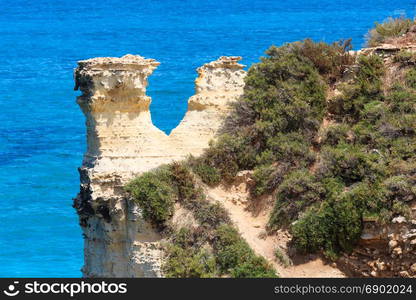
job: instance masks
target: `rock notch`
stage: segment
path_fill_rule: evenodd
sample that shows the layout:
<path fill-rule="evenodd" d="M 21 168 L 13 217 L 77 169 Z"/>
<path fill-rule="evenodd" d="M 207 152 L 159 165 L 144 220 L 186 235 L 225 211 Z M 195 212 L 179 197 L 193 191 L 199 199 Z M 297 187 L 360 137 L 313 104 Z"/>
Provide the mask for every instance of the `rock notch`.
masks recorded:
<path fill-rule="evenodd" d="M 242 65 L 238 63 L 241 57 L 222 57 L 197 69 L 196 92 L 188 101 L 188 110 L 180 124 L 168 136 L 152 124 L 149 108 L 152 99 L 146 95 L 147 79 L 160 63 L 152 59 L 146 59 L 140 56 L 126 55 L 120 58 L 104 57 L 79 61 L 75 73 L 75 90 L 80 90 L 83 94 L 76 98 L 86 118 L 87 136 L 87 149 L 80 169 L 80 192 L 74 200 L 74 206 L 78 213 L 84 237 L 84 266 L 82 270 L 85 277 L 156 277 L 161 276 L 160 268 L 162 252 L 159 244 L 161 237 L 156 230 L 142 218 L 140 208 L 128 199 L 123 190 L 124 184 L 136 176 L 165 163 L 185 158 L 188 154 L 199 155 L 208 145 L 209 141 L 215 137 L 230 106 L 243 92 L 245 72 Z"/>

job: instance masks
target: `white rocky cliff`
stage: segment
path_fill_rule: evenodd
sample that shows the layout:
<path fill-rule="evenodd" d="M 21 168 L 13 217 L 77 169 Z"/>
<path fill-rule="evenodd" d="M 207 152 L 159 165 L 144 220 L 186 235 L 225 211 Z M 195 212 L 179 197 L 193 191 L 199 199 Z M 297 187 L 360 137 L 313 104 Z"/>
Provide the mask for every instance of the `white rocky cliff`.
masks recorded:
<path fill-rule="evenodd" d="M 80 171 L 80 192 L 74 200 L 74 206 L 78 213 L 84 236 L 84 262 L 83 273 L 85 277 L 153 277 L 160 276 L 161 252 L 159 245 L 160 237 L 156 230 L 143 220 L 139 208 L 129 201 L 123 190 L 124 184 L 139 174 L 171 161 L 183 159 L 189 154 L 198 155 L 208 146 L 208 142 L 214 138 L 229 108 L 229 104 L 240 96 L 243 91 L 245 72 L 242 65 L 238 63 L 239 57 L 222 57 L 199 68 L 196 82 L 196 94 L 189 99 L 187 112 L 180 125 L 167 135 L 152 124 L 149 108 L 151 98 L 146 95 L 147 78 L 160 63 L 139 56 L 127 55 L 120 58 L 96 58 L 78 62 L 78 66 L 75 72 L 75 89 L 81 90 L 82 94 L 77 101 L 86 117 L 87 135 L 87 148 Z"/>

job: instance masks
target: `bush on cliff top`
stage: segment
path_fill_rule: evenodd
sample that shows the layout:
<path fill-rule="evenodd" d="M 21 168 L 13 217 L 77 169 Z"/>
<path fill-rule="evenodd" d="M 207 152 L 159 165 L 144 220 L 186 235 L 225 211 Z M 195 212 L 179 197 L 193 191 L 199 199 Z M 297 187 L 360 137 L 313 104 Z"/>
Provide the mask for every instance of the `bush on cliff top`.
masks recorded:
<path fill-rule="evenodd" d="M 414 164 L 416 121 L 415 107 L 416 93 L 409 55 L 393 59 L 405 69 L 403 80 L 399 76 L 390 88 L 383 87 L 384 66 L 382 59 L 374 55 L 359 57 L 353 80 L 344 84 L 341 95 L 329 103 L 329 110 L 332 118 L 336 119 L 339 123 L 328 128 L 321 137 L 319 160 L 316 169 L 316 175 L 323 180 L 336 180 L 346 187 L 343 190 L 325 195 L 321 200 L 306 210 L 292 226 L 293 243 L 301 251 L 307 252 L 322 251 L 332 258 L 336 258 L 339 251 L 350 251 L 361 234 L 363 218 L 370 217 L 380 222 L 386 222 L 398 215 L 409 216 L 409 207 L 404 199 L 414 199 L 413 192 L 408 183 L 414 181 L 414 176 L 408 172 Z"/>
<path fill-rule="evenodd" d="M 133 199 L 140 207 L 143 211 L 144 218 L 156 225 L 162 229 L 173 214 L 173 207 L 176 200 L 184 207 L 193 212 L 195 217 L 202 225 L 214 227 L 220 224 L 230 222 L 228 215 L 224 208 L 218 203 L 212 203 L 206 199 L 201 189 L 197 187 L 194 177 L 186 163 L 174 162 L 143 174 L 130 182 L 126 187 L 126 191 L 129 192 Z"/>
<path fill-rule="evenodd" d="M 325 191 L 321 183 L 317 180 L 315 176 L 308 171 L 303 169 L 294 171 L 287 175 L 283 181 L 279 186 L 277 190 L 276 202 L 269 220 L 269 228 L 275 228 L 281 226 L 288 225 L 297 219 L 300 212 L 314 203 L 320 201 L 324 196 Z"/>

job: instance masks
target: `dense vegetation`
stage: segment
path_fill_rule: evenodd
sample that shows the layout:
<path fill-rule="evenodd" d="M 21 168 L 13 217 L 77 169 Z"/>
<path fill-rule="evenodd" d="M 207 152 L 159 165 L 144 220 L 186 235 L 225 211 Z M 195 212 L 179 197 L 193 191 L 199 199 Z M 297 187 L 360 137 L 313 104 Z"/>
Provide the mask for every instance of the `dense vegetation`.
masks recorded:
<path fill-rule="evenodd" d="M 224 128 L 225 133 L 211 146 L 201 158 L 194 160 L 192 165 L 196 173 L 208 184 L 214 184 L 222 180 L 230 182 L 239 170 L 254 170 L 253 177 L 255 184 L 252 190 L 253 199 L 262 194 L 276 192 L 276 203 L 270 218 L 269 230 L 288 227 L 293 235 L 293 243 L 298 250 L 306 252 L 324 251 L 327 256 L 335 258 L 339 252 L 351 250 L 361 234 L 364 218 L 370 218 L 383 223 L 398 215 L 405 215 L 410 212 L 406 202 L 416 199 L 415 156 L 416 90 L 415 54 L 401 50 L 391 60 L 397 64 L 401 75 L 394 79 L 392 84 L 386 86 L 384 60 L 377 55 L 357 56 L 350 53 L 350 41 L 330 45 L 307 40 L 278 47 L 272 47 L 266 52 L 267 56 L 249 69 L 244 95 L 237 103 Z M 394 38 L 408 31 L 413 22 L 405 19 L 395 19 L 379 25 L 369 34 L 373 41 L 381 42 L 388 38 Z M 334 96 L 328 96 L 328 89 L 337 90 Z"/>
<path fill-rule="evenodd" d="M 406 18 L 400 17 L 402 18 L 390 18 L 386 21 L 382 23 L 376 23 L 374 28 L 367 33 L 367 42 L 368 46 L 373 47 L 378 45 L 389 40 L 389 39 L 393 39 L 399 37 L 408 32 L 413 25 L 415 25 L 415 21 Z"/>
<path fill-rule="evenodd" d="M 195 180 L 195 175 L 209 186 L 230 182 L 240 170 L 253 170 L 252 201 L 265 193 L 277 195 L 268 226 L 270 232 L 283 227 L 290 230 L 294 247 L 302 252 L 323 252 L 327 257 L 335 259 L 341 251 L 351 251 L 361 234 L 364 220 L 368 218 L 383 224 L 398 215 L 409 216 L 409 202 L 416 200 L 416 85 L 415 53 L 399 51 L 388 61 L 398 69 L 395 75 L 387 80 L 385 61 L 375 54 L 357 56 L 352 53 L 349 40 L 329 45 L 306 40 L 268 49 L 264 58 L 249 68 L 243 97 L 237 101 L 223 128 L 223 132 L 200 157 L 188 159 L 185 163 L 175 163 L 145 174 L 133 181 L 127 189 L 142 208 L 144 217 L 163 229 L 172 215 L 175 201 L 192 212 L 200 225 L 196 228 L 184 228 L 174 233 L 169 246 L 165 272 L 169 277 L 203 277 L 224 276 L 247 277 L 274 277 L 274 272 L 265 260 L 254 253 L 231 225 L 227 213 L 222 207 L 207 200 Z M 414 22 L 406 19 L 391 19 L 386 23 L 377 25 L 369 34 L 369 44 L 374 45 L 399 36 L 409 31 Z M 276 257 L 285 264 L 290 264 L 290 260 L 277 250 Z"/>
<path fill-rule="evenodd" d="M 237 278 L 267 278 L 276 277 L 275 271 L 263 257 L 257 256 L 233 226 L 224 223 L 220 225 L 212 232 L 205 231 L 200 227 L 194 229 L 186 228 L 182 228 L 172 236 L 172 243 L 167 246 L 167 259 L 164 265 L 164 272 L 167 277 L 196 277 L 203 278 L 229 276 Z"/>
<path fill-rule="evenodd" d="M 221 276 L 244 277 L 276 277 L 275 271 L 264 258 L 257 256 L 232 225 L 225 209 L 218 203 L 207 200 L 202 191 L 197 185 L 193 174 L 186 163 L 175 162 L 144 174 L 135 179 L 127 185 L 126 189 L 130 194 L 135 202 L 141 207 L 144 218 L 171 235 L 170 240 L 166 247 L 166 259 L 163 268 L 166 277 L 217 277 Z M 169 225 L 169 220 L 174 213 L 173 209 L 175 202 L 192 212 L 199 225 L 194 228 L 181 228 L 177 231 Z"/>
<path fill-rule="evenodd" d="M 314 43 L 311 39 L 281 46 L 280 48 L 272 47 L 266 52 L 269 56 L 262 58 L 261 62 L 252 66 L 248 73 L 244 95 L 236 104 L 234 112 L 227 120 L 224 129 L 225 133 L 207 150 L 203 156 L 193 163 L 193 169 L 207 184 L 214 184 L 220 181 L 218 175 L 223 181 L 231 180 L 239 170 L 255 169 L 259 184 L 255 193 L 260 194 L 273 190 L 281 182 L 283 174 L 294 168 L 306 167 L 314 161 L 314 154 L 312 150 L 313 141 L 325 114 L 327 86 L 342 75 L 346 67 L 354 61 L 354 57 L 346 52 L 351 48 L 349 41 L 328 45 L 324 43 Z M 276 167 L 272 164 L 277 161 L 281 163 Z"/>

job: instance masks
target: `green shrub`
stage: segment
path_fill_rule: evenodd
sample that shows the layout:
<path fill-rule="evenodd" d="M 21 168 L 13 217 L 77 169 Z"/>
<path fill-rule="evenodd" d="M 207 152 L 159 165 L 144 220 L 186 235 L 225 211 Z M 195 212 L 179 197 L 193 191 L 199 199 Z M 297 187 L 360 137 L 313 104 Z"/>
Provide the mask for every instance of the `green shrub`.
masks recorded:
<path fill-rule="evenodd" d="M 416 64 L 416 57 L 415 53 L 411 52 L 407 50 L 401 50 L 393 57 L 393 61 L 397 63 L 399 63 L 403 66 L 414 65 Z"/>
<path fill-rule="evenodd" d="M 408 141 L 415 135 L 416 129 L 414 125 L 416 121 L 416 114 L 406 114 L 388 114 L 380 123 L 379 130 L 382 135 L 388 138 L 392 139 L 396 139 L 402 137 L 406 137 Z"/>
<path fill-rule="evenodd" d="M 361 235 L 362 229 L 362 220 L 367 208 L 373 206 L 373 202 L 377 201 L 378 192 L 372 187 L 366 184 L 359 184 L 349 191 L 344 193 L 340 193 L 337 197 L 328 199 L 321 203 L 312 207 L 292 226 L 293 242 L 296 248 L 302 252 L 310 252 L 323 251 L 330 258 L 335 259 L 340 251 L 351 251 Z"/>
<path fill-rule="evenodd" d="M 401 17 L 399 18 L 388 18 L 385 22 L 381 23 L 375 23 L 375 28 L 371 29 L 367 35 L 367 46 L 374 47 L 384 42 L 389 38 L 399 37 L 404 34 L 408 32 L 410 28 L 414 23 L 412 20 Z"/>
<path fill-rule="evenodd" d="M 339 144 L 340 143 L 346 143 L 348 142 L 349 134 L 351 129 L 350 128 L 347 124 L 341 124 L 343 123 L 339 124 L 334 124 L 329 126 L 320 133 L 321 141 L 322 144 L 325 145 L 335 146 Z"/>
<path fill-rule="evenodd" d="M 354 143 L 358 146 L 359 146 L 363 147 L 363 151 L 365 150 L 364 149 L 369 147 L 371 148 L 375 148 L 381 136 L 381 133 L 376 127 L 365 120 L 362 120 L 357 123 L 352 127 L 352 131 L 354 136 Z"/>
<path fill-rule="evenodd" d="M 194 178 L 189 169 L 185 164 L 175 162 L 169 165 L 172 181 L 177 190 L 178 198 L 182 205 L 184 207 L 192 211 L 194 216 L 199 223 L 204 226 L 213 228 L 214 229 L 221 224 L 226 223 L 231 223 L 227 212 L 221 204 L 217 202 L 212 203 L 208 201 L 203 193 L 202 189 L 197 187 Z"/>
<path fill-rule="evenodd" d="M 218 173 L 220 174 L 222 179 L 229 182 L 233 180 L 238 171 L 243 169 L 250 168 L 254 165 L 255 159 L 255 155 L 248 145 L 247 143 L 247 139 L 236 135 L 223 134 L 214 142 L 210 143 L 210 147 L 206 150 L 200 159 L 200 166 L 196 165 L 195 172 L 200 175 L 202 180 L 208 184 L 214 184 L 218 183 Z"/>
<path fill-rule="evenodd" d="M 251 193 L 255 196 L 259 196 L 268 192 L 272 191 L 273 187 L 269 185 L 271 175 L 273 174 L 274 168 L 273 166 L 269 165 L 267 166 L 260 166 L 255 169 L 252 176 L 254 183 Z"/>
<path fill-rule="evenodd" d="M 178 162 L 174 162 L 169 165 L 170 176 L 172 184 L 176 189 L 177 197 L 180 202 L 185 202 L 189 200 L 194 198 L 199 197 L 199 192 L 196 187 L 195 183 L 194 178 L 188 166 L 183 163 Z"/>
<path fill-rule="evenodd" d="M 132 181 L 126 186 L 126 190 L 130 193 L 134 201 L 137 202 L 143 211 L 144 218 L 152 222 L 162 228 L 173 213 L 173 206 L 175 201 L 178 200 L 182 206 L 192 211 L 195 217 L 201 225 L 214 228 L 221 224 L 230 222 L 228 214 L 221 204 L 216 202 L 212 203 L 206 199 L 201 188 L 197 187 L 193 176 L 189 168 L 185 163 L 174 162 L 150 172 L 145 173 Z"/>
<path fill-rule="evenodd" d="M 214 229 L 222 224 L 227 224 L 231 223 L 229 216 L 227 212 L 223 206 L 219 202 L 211 203 L 204 198 L 206 197 L 201 197 L 192 203 L 192 209 L 194 213 L 195 218 L 199 221 L 200 224 L 204 226 L 208 226 Z"/>
<path fill-rule="evenodd" d="M 285 267 L 289 267 L 289 266 L 293 265 L 293 263 L 289 257 L 279 248 L 278 247 L 275 251 L 275 256 L 278 261 Z"/>
<path fill-rule="evenodd" d="M 396 176 L 393 176 L 386 179 L 383 183 L 386 190 L 386 196 L 391 202 L 396 201 L 405 202 L 412 201 L 416 200 L 416 177 L 412 180 L 405 175 L 400 175 Z"/>
<path fill-rule="evenodd" d="M 363 109 L 361 113 L 361 118 L 366 120 L 367 123 L 374 124 L 384 116 L 386 112 L 386 107 L 383 101 L 375 100 L 364 104 Z"/>
<path fill-rule="evenodd" d="M 275 161 L 279 161 L 285 163 L 289 163 L 298 167 L 305 167 L 311 164 L 315 159 L 315 155 L 311 149 L 312 146 L 311 141 L 312 137 L 308 137 L 298 132 L 290 132 L 285 134 L 281 133 L 278 133 L 273 137 L 268 140 L 268 147 L 274 153 Z"/>
<path fill-rule="evenodd" d="M 193 171 L 200 177 L 203 182 L 211 186 L 214 186 L 220 183 L 221 179 L 221 175 L 219 170 L 215 167 L 213 167 L 207 164 L 202 160 L 197 160 L 195 164 L 193 166 Z"/>
<path fill-rule="evenodd" d="M 397 159 L 408 161 L 409 164 L 411 164 L 412 157 L 414 160 L 416 149 L 416 140 L 415 138 L 403 137 L 396 137 L 398 138 L 393 139 L 389 145 L 389 152 L 390 156 L 389 158 L 390 160 Z"/>
<path fill-rule="evenodd" d="M 216 232 L 216 237 L 214 245 L 214 249 L 216 253 L 217 261 L 219 265 L 220 269 L 223 273 L 230 273 L 233 277 L 244 278 L 259 278 L 276 277 L 276 273 L 266 260 L 262 257 L 257 256 L 244 240 L 240 236 L 237 230 L 228 225 L 220 225 Z"/>
<path fill-rule="evenodd" d="M 396 84 L 390 92 L 386 98 L 386 102 L 387 102 L 389 106 L 388 108 L 391 112 L 395 114 L 400 113 L 398 114 L 405 113 L 416 113 L 416 94 L 403 86 L 403 85 Z"/>
<path fill-rule="evenodd" d="M 324 188 L 310 172 L 306 170 L 296 170 L 289 174 L 278 188 L 275 205 L 271 214 L 268 227 L 272 229 L 282 226 L 287 225 L 296 220 L 300 213 L 307 207 L 321 200 L 325 193 Z"/>
<path fill-rule="evenodd" d="M 188 248 L 184 249 L 177 246 L 169 246 L 167 252 L 167 256 L 165 264 L 163 266 L 164 275 L 169 278 L 207 278 L 218 277 L 216 267 L 215 258 L 207 250 L 201 249 L 197 250 L 193 248 Z"/>
<path fill-rule="evenodd" d="M 195 234 L 191 233 L 189 229 L 185 228 L 181 228 L 178 233 L 172 237 L 172 243 L 166 247 L 166 256 L 162 268 L 165 276 L 169 278 L 203 278 L 218 277 L 218 271 L 215 258 L 212 251 L 195 242 L 194 239 Z"/>
<path fill-rule="evenodd" d="M 170 173 L 165 166 L 164 168 L 160 168 L 154 171 L 147 172 L 130 182 L 126 187 L 126 191 L 130 193 L 133 199 L 140 207 L 143 213 L 143 217 L 156 225 L 161 226 L 170 218 L 173 213 L 173 207 L 175 200 L 175 194 L 170 182 Z"/>
<path fill-rule="evenodd" d="M 374 100 L 382 98 L 382 78 L 385 73 L 385 69 L 384 64 L 382 58 L 376 55 L 371 55 L 367 56 L 361 55 L 358 59 L 358 69 L 356 75 L 356 81 L 359 85 L 361 94 L 365 96 L 370 99 L 374 99 Z"/>
<path fill-rule="evenodd" d="M 237 265 L 233 268 L 231 273 L 232 277 L 237 278 L 276 278 L 277 276 L 275 272 L 269 264 L 263 257 L 257 256 L 251 256 L 248 260 L 241 263 Z"/>
<path fill-rule="evenodd" d="M 416 89 L 416 69 L 414 68 L 412 68 L 408 70 L 405 75 L 405 81 L 407 86 L 413 89 Z"/>
<path fill-rule="evenodd" d="M 378 183 L 372 183 L 362 182 L 353 186 L 347 191 L 341 192 L 336 187 L 337 192 L 329 195 L 326 200 L 312 207 L 292 226 L 293 242 L 296 248 L 303 252 L 310 252 L 323 251 L 330 258 L 335 259 L 340 251 L 351 251 L 360 237 L 362 230 L 363 218 L 373 217 L 377 222 L 384 222 L 389 220 L 396 215 L 407 215 L 409 212 L 409 206 L 403 205 L 403 201 L 397 201 L 395 197 L 401 194 L 409 192 L 408 186 L 403 182 L 403 178 L 392 178 L 381 185 Z"/>
<path fill-rule="evenodd" d="M 390 213 L 388 215 L 387 221 L 389 221 L 395 216 L 403 216 L 407 219 L 411 219 L 413 215 L 412 212 L 412 210 L 410 206 L 404 202 L 399 200 L 394 200 L 392 204 Z"/>
<path fill-rule="evenodd" d="M 321 75 L 325 77 L 329 83 L 333 83 L 343 75 L 347 67 L 353 64 L 356 57 L 348 52 L 352 50 L 351 39 L 328 44 L 323 42 L 316 43 L 307 38 L 299 48 L 300 54 L 310 59 Z"/>

